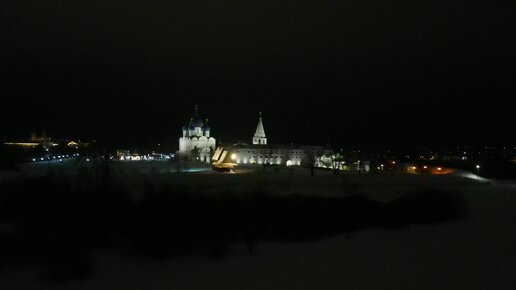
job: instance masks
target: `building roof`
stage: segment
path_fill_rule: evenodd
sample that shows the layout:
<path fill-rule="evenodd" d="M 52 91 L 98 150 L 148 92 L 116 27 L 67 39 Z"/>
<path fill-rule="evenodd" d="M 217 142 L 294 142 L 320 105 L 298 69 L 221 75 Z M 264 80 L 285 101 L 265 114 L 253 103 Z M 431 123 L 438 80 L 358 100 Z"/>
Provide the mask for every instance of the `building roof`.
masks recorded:
<path fill-rule="evenodd" d="M 266 137 L 262 120 L 261 112 L 260 111 L 259 120 L 253 139 L 254 138 L 266 138 Z"/>
<path fill-rule="evenodd" d="M 195 113 L 194 117 L 191 118 L 189 123 L 188 126 L 192 129 L 196 128 L 197 127 L 201 127 L 201 129 L 204 125 L 204 123 L 202 120 L 199 116 L 198 113 L 198 108 L 196 104 L 195 106 Z"/>
<path fill-rule="evenodd" d="M 200 117 L 196 114 L 192 119 L 190 123 L 190 126 L 193 127 L 203 127 L 204 125 L 204 123 Z"/>
<path fill-rule="evenodd" d="M 264 149 L 262 150 L 271 149 L 275 149 L 292 150 L 296 149 L 297 150 L 324 150 L 324 146 L 310 145 L 302 145 L 288 144 L 290 145 L 284 144 L 271 144 L 265 145 L 259 144 L 237 143 L 226 147 L 233 149 Z"/>

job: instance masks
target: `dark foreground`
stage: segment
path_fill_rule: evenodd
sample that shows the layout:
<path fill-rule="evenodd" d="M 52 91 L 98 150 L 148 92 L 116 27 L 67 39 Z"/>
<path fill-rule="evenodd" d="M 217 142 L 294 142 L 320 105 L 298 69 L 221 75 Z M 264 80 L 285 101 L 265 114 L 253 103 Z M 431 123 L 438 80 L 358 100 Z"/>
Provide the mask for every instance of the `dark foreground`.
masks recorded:
<path fill-rule="evenodd" d="M 299 195 L 295 194 L 279 195 L 258 189 L 248 192 L 235 192 L 229 189 L 214 193 L 198 192 L 186 186 L 157 185 L 147 184 L 142 199 L 135 200 L 127 189 L 115 182 L 107 174 L 94 180 L 70 183 L 67 179 L 48 176 L 35 178 L 26 177 L 3 183 L 0 188 L 0 260 L 3 271 L 1 279 L 10 279 L 6 273 L 18 269 L 34 269 L 37 273 L 39 283 L 50 284 L 87 280 L 98 273 L 97 253 L 113 253 L 137 263 L 172 260 L 177 258 L 199 256 L 209 260 L 225 258 L 231 252 L 231 248 L 244 244 L 247 253 L 254 253 L 261 244 L 275 242 L 289 244 L 321 240 L 342 235 L 347 239 L 351 233 L 367 229 L 379 229 L 398 230 L 410 224 L 437 224 L 468 216 L 468 205 L 464 196 L 460 191 L 447 191 L 432 189 L 423 189 L 405 193 L 400 198 L 387 202 L 374 201 L 365 195 L 345 194 L 339 197 Z"/>

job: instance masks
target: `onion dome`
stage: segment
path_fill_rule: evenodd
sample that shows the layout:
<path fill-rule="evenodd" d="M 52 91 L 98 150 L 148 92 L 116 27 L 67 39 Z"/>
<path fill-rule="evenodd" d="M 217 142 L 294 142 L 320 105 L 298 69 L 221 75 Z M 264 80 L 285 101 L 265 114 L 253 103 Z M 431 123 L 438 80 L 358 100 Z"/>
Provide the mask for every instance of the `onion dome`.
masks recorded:
<path fill-rule="evenodd" d="M 190 126 L 195 128 L 196 127 L 203 127 L 204 125 L 204 123 L 198 115 L 196 113 L 196 115 L 192 120 L 190 124 Z"/>
<path fill-rule="evenodd" d="M 204 131 L 210 131 L 210 128 L 208 124 L 208 119 L 206 119 L 205 126 L 204 127 Z"/>
<path fill-rule="evenodd" d="M 199 116 L 198 113 L 198 108 L 196 104 L 195 106 L 195 114 L 193 118 L 191 118 L 190 123 L 189 125 L 191 129 L 198 127 L 202 128 L 204 126 L 204 122 L 202 120 Z"/>

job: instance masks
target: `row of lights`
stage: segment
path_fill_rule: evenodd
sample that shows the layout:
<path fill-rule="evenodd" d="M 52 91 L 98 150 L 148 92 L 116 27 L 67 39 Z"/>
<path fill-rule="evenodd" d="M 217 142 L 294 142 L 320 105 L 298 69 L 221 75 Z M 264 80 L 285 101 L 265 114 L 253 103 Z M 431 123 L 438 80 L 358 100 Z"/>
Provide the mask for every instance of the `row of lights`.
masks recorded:
<path fill-rule="evenodd" d="M 234 153 L 230 155 L 230 160 L 231 158 L 232 162 L 240 163 L 241 161 L 237 159 L 238 156 Z M 287 166 L 293 165 L 300 165 L 300 161 L 297 161 L 297 163 L 290 163 L 290 165 L 289 164 L 290 160 L 288 161 L 287 162 Z M 280 165 L 280 159 L 278 158 L 268 158 L 270 159 L 269 161 L 273 159 L 276 159 L 276 164 Z M 259 164 L 263 164 L 263 162 L 261 158 L 259 158 L 257 163 Z M 242 162 L 243 164 L 247 164 L 248 163 L 247 159 L 243 159 Z M 252 163 L 254 159 L 252 159 L 248 162 Z M 273 163 L 274 162 L 270 163 L 273 164 Z M 255 160 L 254 162 L 256 162 Z M 360 162 L 359 160 L 358 162 Z"/>
<path fill-rule="evenodd" d="M 480 165 L 476 164 L 478 165 L 475 166 L 478 171 L 480 169 Z M 438 171 L 442 171 L 442 167 L 437 167 L 437 169 Z M 416 166 L 412 166 L 412 169 L 415 170 L 418 168 Z M 428 169 L 428 166 L 424 165 L 426 166 L 423 166 L 423 169 Z"/>
<path fill-rule="evenodd" d="M 377 167 L 378 170 L 382 169 L 383 171 L 384 165 L 385 164 L 381 164 L 380 167 Z M 477 170 L 478 172 L 480 169 L 480 165 L 478 164 L 475 166 Z M 437 167 L 437 171 L 442 171 L 443 168 L 441 167 Z M 412 166 L 411 168 L 412 170 L 416 170 L 417 168 L 416 166 Z M 423 168 L 424 169 L 428 169 L 428 166 L 424 165 Z M 396 164 L 396 161 L 392 161 L 392 164 Z"/>
<path fill-rule="evenodd" d="M 53 159 L 58 159 L 61 163 L 63 158 L 70 158 L 70 155 L 56 155 L 58 156 L 53 156 L 50 158 L 51 157 L 46 158 L 42 157 L 38 159 L 39 158 L 32 158 L 33 163 L 34 162 L 39 161 L 43 161 L 47 160 L 49 161 Z M 79 157 L 79 156 L 78 152 L 77 154 L 73 154 L 72 157 Z"/>

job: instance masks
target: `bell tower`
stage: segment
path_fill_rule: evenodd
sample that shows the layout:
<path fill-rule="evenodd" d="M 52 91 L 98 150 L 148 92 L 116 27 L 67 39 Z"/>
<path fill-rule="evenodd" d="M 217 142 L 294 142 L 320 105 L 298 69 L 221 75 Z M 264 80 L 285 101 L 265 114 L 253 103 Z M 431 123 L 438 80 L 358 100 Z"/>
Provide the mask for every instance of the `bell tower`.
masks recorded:
<path fill-rule="evenodd" d="M 262 120 L 262 115 L 260 111 L 259 116 L 259 120 L 255 133 L 253 137 L 253 145 L 265 145 L 267 144 L 267 140 Z"/>

